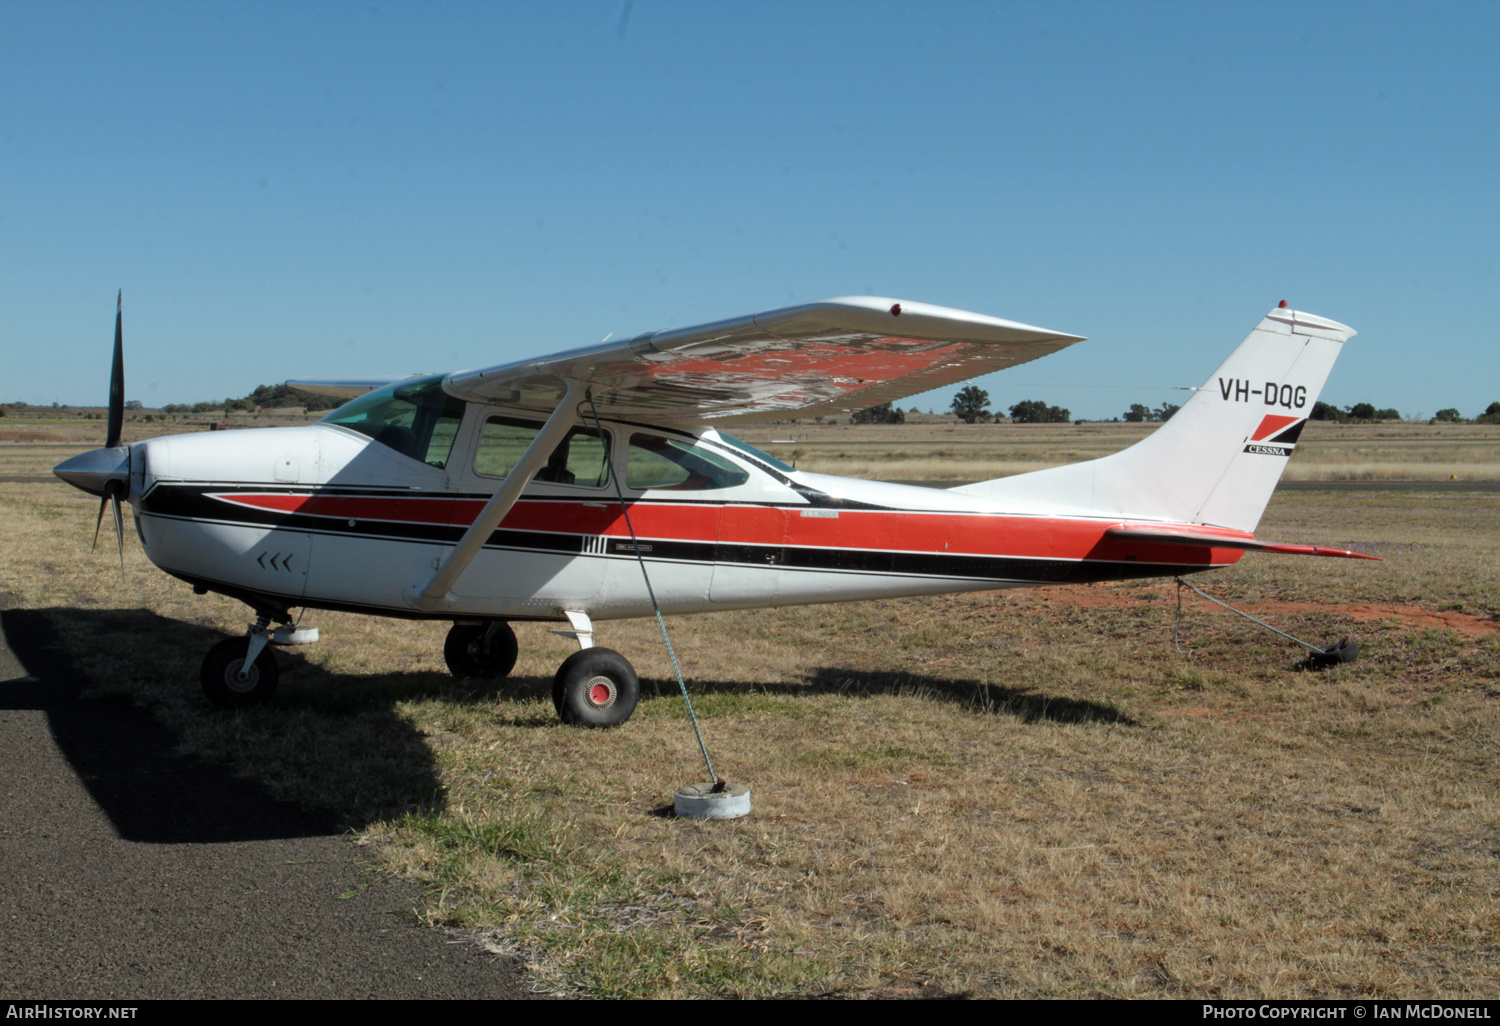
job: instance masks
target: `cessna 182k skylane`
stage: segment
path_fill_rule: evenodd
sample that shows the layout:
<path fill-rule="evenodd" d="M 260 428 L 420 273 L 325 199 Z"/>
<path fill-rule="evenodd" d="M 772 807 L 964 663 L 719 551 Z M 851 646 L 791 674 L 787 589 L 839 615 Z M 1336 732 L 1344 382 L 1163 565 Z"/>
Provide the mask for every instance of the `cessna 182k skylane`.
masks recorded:
<path fill-rule="evenodd" d="M 454 674 L 502 677 L 513 668 L 518 647 L 508 621 L 563 621 L 580 646 L 555 675 L 554 700 L 563 720 L 597 727 L 623 724 L 637 703 L 638 679 L 622 655 L 593 645 L 595 621 L 664 614 L 1178 575 L 1234 564 L 1246 550 L 1329 556 L 1358 555 L 1317 546 L 1268 544 L 1252 534 L 1350 328 L 1282 305 L 1271 311 L 1171 420 L 1135 446 L 1102 459 L 944 490 L 833 477 L 797 470 L 719 430 L 725 424 L 844 414 L 1030 361 L 1082 338 L 950 308 L 854 296 L 638 337 L 483 370 L 383 381 L 291 381 L 298 388 L 352 399 L 314 425 L 162 437 L 120 446 L 123 385 L 119 315 L 107 445 L 57 466 L 60 478 L 112 504 L 123 546 L 119 501 L 130 501 L 144 551 L 157 566 L 196 587 L 241 599 L 258 615 L 246 636 L 219 642 L 203 662 L 202 683 L 210 699 L 230 706 L 262 701 L 274 691 L 279 670 L 267 643 L 300 641 L 291 609 L 319 608 L 452 621 L 444 655 Z"/>

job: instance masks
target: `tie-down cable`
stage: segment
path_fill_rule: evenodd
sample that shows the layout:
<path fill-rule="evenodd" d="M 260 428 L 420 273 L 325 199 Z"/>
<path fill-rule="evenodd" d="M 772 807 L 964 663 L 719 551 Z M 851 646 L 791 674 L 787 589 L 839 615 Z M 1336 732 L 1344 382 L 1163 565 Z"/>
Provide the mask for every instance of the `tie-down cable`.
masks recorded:
<path fill-rule="evenodd" d="M 606 467 L 630 536 L 634 552 L 685 703 L 694 734 L 709 775 L 709 784 L 685 786 L 676 793 L 675 809 L 677 814 L 702 819 L 725 819 L 742 817 L 750 812 L 750 796 L 747 788 L 729 785 L 716 774 L 662 613 L 654 591 L 623 492 L 590 389 L 586 389 L 585 398 L 597 432 L 606 449 Z M 581 402 L 576 410 L 580 420 L 585 420 Z"/>
<path fill-rule="evenodd" d="M 1179 638 L 1183 614 L 1182 599 L 1182 589 L 1187 588 L 1200 596 L 1308 649 L 1310 653 L 1307 660 L 1309 668 L 1319 669 L 1338 664 L 1357 660 L 1359 653 L 1358 645 L 1351 642 L 1347 636 L 1334 645 L 1320 648 L 1260 620 L 1245 611 L 1238 609 L 1190 584 L 1179 576 L 1175 578 L 1177 586 L 1177 607 L 1172 640 L 1179 655 L 1184 655 Z"/>

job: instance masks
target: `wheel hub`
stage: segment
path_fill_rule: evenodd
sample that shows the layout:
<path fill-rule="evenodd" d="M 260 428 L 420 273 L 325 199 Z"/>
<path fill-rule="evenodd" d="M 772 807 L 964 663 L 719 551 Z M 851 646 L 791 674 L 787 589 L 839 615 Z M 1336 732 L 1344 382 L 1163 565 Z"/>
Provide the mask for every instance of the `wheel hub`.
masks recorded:
<path fill-rule="evenodd" d="M 597 709 L 606 709 L 613 705 L 617 697 L 617 688 L 615 682 L 607 676 L 597 675 L 590 679 L 585 690 L 585 694 L 590 705 Z"/>
<path fill-rule="evenodd" d="M 252 666 L 247 669 L 243 660 L 236 660 L 229 665 L 225 677 L 225 683 L 233 691 L 240 693 L 252 691 L 258 681 L 258 671 Z"/>

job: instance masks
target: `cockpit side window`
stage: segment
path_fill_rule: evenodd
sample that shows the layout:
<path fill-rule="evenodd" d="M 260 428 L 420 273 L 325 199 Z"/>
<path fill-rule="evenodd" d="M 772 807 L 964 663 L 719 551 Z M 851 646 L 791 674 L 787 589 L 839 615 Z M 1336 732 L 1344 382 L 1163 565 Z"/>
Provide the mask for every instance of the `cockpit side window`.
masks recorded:
<path fill-rule="evenodd" d="M 446 467 L 464 410 L 464 402 L 445 393 L 442 388 L 442 375 L 436 375 L 395 383 L 353 400 L 322 418 L 322 422 L 342 426 L 363 434 L 403 455 L 438 468 Z"/>
<path fill-rule="evenodd" d="M 688 440 L 643 433 L 631 435 L 627 456 L 627 485 L 633 489 L 713 490 L 738 486 L 749 480 L 749 473 L 725 458 Z"/>
<path fill-rule="evenodd" d="M 597 431 L 576 426 L 552 452 L 547 463 L 533 478 L 537 481 L 601 488 L 607 481 L 608 448 Z M 510 473 L 542 427 L 539 423 L 492 416 L 484 423 L 474 463 L 475 472 L 484 476 L 503 477 Z"/>

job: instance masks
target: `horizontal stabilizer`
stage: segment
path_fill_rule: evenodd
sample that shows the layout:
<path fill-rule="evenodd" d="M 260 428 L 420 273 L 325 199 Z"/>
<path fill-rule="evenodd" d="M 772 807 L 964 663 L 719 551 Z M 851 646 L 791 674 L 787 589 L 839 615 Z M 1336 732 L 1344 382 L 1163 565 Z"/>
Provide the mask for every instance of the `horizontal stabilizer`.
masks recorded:
<path fill-rule="evenodd" d="M 1278 544 L 1260 541 L 1250 535 L 1230 530 L 1188 525 L 1154 525 L 1137 527 L 1124 525 L 1110 528 L 1104 532 L 1106 538 L 1135 541 L 1255 551 L 1284 554 L 1380 560 L 1380 557 L 1322 546 Z"/>

